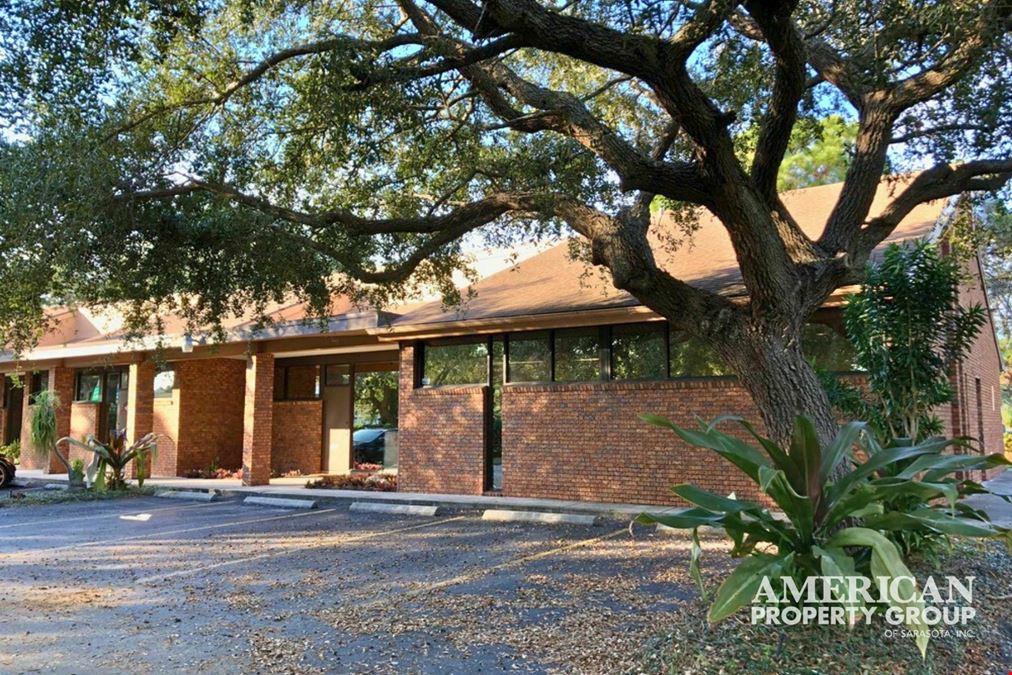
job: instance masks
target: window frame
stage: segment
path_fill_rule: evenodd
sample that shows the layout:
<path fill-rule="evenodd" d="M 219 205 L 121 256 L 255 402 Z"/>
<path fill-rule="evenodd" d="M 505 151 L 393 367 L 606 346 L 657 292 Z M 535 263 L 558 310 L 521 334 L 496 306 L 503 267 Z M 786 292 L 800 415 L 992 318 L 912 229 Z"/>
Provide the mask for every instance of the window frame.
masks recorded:
<path fill-rule="evenodd" d="M 504 346 L 504 384 L 541 384 L 554 382 L 555 366 L 554 329 L 541 329 L 543 330 L 522 331 L 503 334 Z M 534 334 L 544 334 L 548 349 L 548 380 L 512 380 L 511 375 L 511 342 L 516 336 L 518 340 L 530 340 L 530 337 L 523 338 Z"/>
<path fill-rule="evenodd" d="M 129 383 L 126 379 L 127 388 L 122 386 L 128 375 L 128 368 L 120 366 L 101 368 L 80 368 L 75 370 L 73 403 L 107 404 L 107 387 L 109 376 L 115 374 L 118 379 L 117 385 L 119 389 L 128 389 Z M 81 378 L 88 375 L 99 377 L 99 400 L 79 398 L 81 385 Z"/>
<path fill-rule="evenodd" d="M 414 385 L 416 389 L 434 389 L 448 387 L 458 387 L 491 386 L 494 334 L 473 336 L 460 336 L 422 340 L 415 345 L 415 370 Z M 435 384 L 425 383 L 425 368 L 429 347 L 450 346 L 459 344 L 485 344 L 486 349 L 485 362 L 485 376 L 483 382 L 467 383 Z M 504 347 L 504 358 L 506 353 Z"/>
<path fill-rule="evenodd" d="M 611 325 L 587 325 L 555 329 L 551 330 L 551 353 L 552 359 L 551 382 L 561 384 L 573 384 L 611 381 Z M 560 333 L 584 331 L 592 333 L 595 329 L 597 333 L 598 349 L 598 377 L 586 380 L 559 380 L 557 376 L 558 352 L 556 341 Z"/>
<path fill-rule="evenodd" d="M 659 382 L 672 379 L 671 374 L 671 365 L 670 342 L 671 327 L 669 321 L 647 321 L 641 322 L 614 324 L 608 326 L 608 347 L 610 362 L 609 382 Z M 662 377 L 628 378 L 619 379 L 614 377 L 615 367 L 615 351 L 614 346 L 615 332 L 614 328 L 618 326 L 627 327 L 649 327 L 652 331 L 660 334 L 664 344 L 664 357 L 663 373 Z M 659 330 L 652 327 L 660 325 Z"/>
<path fill-rule="evenodd" d="M 325 375 L 326 364 L 300 364 L 298 365 L 276 365 L 275 367 L 272 397 L 273 402 L 296 401 L 311 401 L 322 400 L 322 390 L 325 385 L 323 379 Z M 316 395 L 308 397 L 303 396 L 299 397 L 293 397 L 289 396 L 289 369 L 294 367 L 316 367 L 317 371 L 316 378 L 318 392 Z M 281 395 L 282 396 L 278 397 L 279 386 Z"/>

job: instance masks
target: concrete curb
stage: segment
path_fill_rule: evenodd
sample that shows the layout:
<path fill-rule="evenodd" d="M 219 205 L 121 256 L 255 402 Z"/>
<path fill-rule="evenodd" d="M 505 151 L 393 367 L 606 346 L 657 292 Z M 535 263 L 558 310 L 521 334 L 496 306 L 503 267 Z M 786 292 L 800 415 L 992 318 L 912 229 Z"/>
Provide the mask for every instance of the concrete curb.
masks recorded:
<path fill-rule="evenodd" d="M 243 504 L 248 505 L 267 506 L 280 508 L 297 509 L 317 509 L 317 500 L 312 500 L 268 497 L 250 496 L 244 499 Z"/>
<path fill-rule="evenodd" d="M 491 521 L 508 522 L 531 522 L 551 524 L 596 525 L 598 517 L 593 515 L 566 513 L 559 513 L 528 511 L 520 511 L 501 509 L 486 509 L 483 514 L 482 519 Z"/>
<path fill-rule="evenodd" d="M 165 498 L 209 502 L 217 500 L 219 496 L 216 492 L 185 491 L 181 490 L 165 490 L 155 493 L 154 497 Z"/>
<path fill-rule="evenodd" d="M 42 486 L 44 490 L 68 490 L 70 486 L 66 484 L 54 483 L 49 483 Z"/>
<path fill-rule="evenodd" d="M 437 516 L 440 507 L 435 505 L 422 505 L 396 504 L 377 502 L 353 502 L 350 506 L 350 511 L 355 512 L 394 514 L 402 515 Z"/>

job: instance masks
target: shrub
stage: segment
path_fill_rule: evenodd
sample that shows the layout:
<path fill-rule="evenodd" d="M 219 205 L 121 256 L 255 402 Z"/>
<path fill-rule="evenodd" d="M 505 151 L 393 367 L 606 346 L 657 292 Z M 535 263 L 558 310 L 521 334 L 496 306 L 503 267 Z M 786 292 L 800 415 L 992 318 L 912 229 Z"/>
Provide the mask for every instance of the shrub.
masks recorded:
<path fill-rule="evenodd" d="M 695 506 L 679 514 L 659 516 L 641 515 L 639 521 L 693 530 L 690 572 L 700 585 L 698 527 L 721 527 L 733 542 L 732 556 L 745 558 L 719 588 L 708 615 L 713 622 L 729 617 L 752 600 L 763 578 L 792 577 L 801 584 L 808 576 L 912 577 L 902 555 L 903 541 L 910 532 L 933 537 L 953 534 L 1004 539 L 1012 550 L 1010 531 L 990 524 L 986 514 L 958 501 L 964 494 L 988 492 L 977 483 L 951 478 L 953 472 L 1010 464 L 1000 455 L 942 455 L 943 450 L 954 442 L 937 439 L 918 444 L 882 448 L 866 423 L 854 422 L 844 426 L 831 444 L 822 448 L 812 422 L 799 416 L 789 448 L 783 448 L 758 434 L 748 422 L 737 418 L 721 418 L 736 420 L 757 442 L 761 449 L 716 429 L 716 424 L 701 423 L 698 430 L 684 429 L 661 417 L 645 415 L 643 420 L 671 429 L 688 444 L 712 450 L 742 470 L 787 518 L 778 520 L 766 506 L 747 500 L 721 496 L 685 483 L 672 488 L 675 494 Z M 919 649 L 925 654 L 928 636 L 925 630 L 914 630 Z M 830 480 L 841 463 L 848 469 L 839 479 Z M 852 450 L 856 444 L 864 452 L 860 460 Z"/>
<path fill-rule="evenodd" d="M 867 373 L 869 391 L 865 392 L 824 373 L 823 379 L 831 401 L 847 418 L 869 420 L 885 444 L 892 438 L 906 437 L 919 441 L 942 431 L 941 423 L 933 411 L 953 398 L 950 376 L 953 367 L 970 353 L 977 335 L 986 321 L 986 312 L 980 304 L 969 307 L 961 305 L 958 294 L 962 273 L 958 258 L 941 256 L 935 246 L 926 242 L 901 245 L 893 244 L 886 249 L 881 263 L 868 266 L 861 291 L 851 297 L 844 310 L 844 321 L 848 337 L 854 346 L 856 366 Z"/>
<path fill-rule="evenodd" d="M 66 469 L 69 475 L 72 468 L 67 458 L 60 453 L 58 447 L 56 413 L 62 406 L 59 396 L 55 392 L 44 390 L 35 395 L 29 422 L 29 435 L 31 446 L 31 451 L 48 459 L 50 453 L 54 453 Z"/>
<path fill-rule="evenodd" d="M 71 469 L 68 475 L 68 480 L 73 487 L 75 484 L 80 485 L 83 483 L 85 476 L 85 464 L 83 460 L 79 459 L 74 459 L 71 463 Z"/>
<path fill-rule="evenodd" d="M 395 474 L 376 473 L 369 476 L 353 475 L 328 475 L 312 480 L 307 481 L 306 488 L 342 489 L 376 491 L 396 491 L 397 485 L 397 478 Z"/>
<path fill-rule="evenodd" d="M 4 456 L 14 464 L 16 465 L 20 463 L 21 447 L 20 441 L 16 440 L 6 445 L 0 446 L 0 455 Z"/>
<path fill-rule="evenodd" d="M 93 459 L 87 470 L 87 477 L 89 484 L 93 484 L 96 490 L 112 489 L 117 490 L 126 488 L 125 468 L 133 461 L 137 461 L 137 479 L 139 487 L 143 487 L 148 460 L 153 456 L 157 449 L 157 434 L 149 433 L 130 446 L 126 447 L 126 433 L 122 431 L 114 431 L 108 444 L 99 441 L 93 436 L 88 436 L 85 443 L 69 437 L 61 438 L 56 445 L 65 442 L 93 453 Z"/>

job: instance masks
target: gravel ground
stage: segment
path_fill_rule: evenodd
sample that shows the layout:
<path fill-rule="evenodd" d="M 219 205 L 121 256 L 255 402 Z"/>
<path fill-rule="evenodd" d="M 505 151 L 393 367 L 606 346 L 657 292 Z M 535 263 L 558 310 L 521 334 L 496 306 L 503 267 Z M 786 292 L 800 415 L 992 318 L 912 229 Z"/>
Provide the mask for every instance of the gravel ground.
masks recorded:
<path fill-rule="evenodd" d="M 688 542 L 616 521 L 595 527 L 484 523 L 472 512 L 431 519 L 348 513 L 346 503 L 309 512 L 292 512 L 228 502 L 190 505 L 143 497 L 128 500 L 0 509 L 0 562 L 5 578 L 0 617 L 0 671 L 77 673 L 226 672 L 299 673 L 334 672 L 378 673 L 619 672 L 635 668 L 652 636 L 697 597 L 687 575 Z"/>

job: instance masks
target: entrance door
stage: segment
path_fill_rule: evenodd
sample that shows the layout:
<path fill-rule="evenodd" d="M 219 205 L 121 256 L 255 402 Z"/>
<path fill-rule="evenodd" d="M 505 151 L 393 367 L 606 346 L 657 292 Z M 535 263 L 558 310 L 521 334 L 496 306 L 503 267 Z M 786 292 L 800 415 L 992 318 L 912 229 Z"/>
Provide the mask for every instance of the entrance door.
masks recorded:
<path fill-rule="evenodd" d="M 107 371 L 104 375 L 105 381 L 103 386 L 101 415 L 98 424 L 98 438 L 104 442 L 109 441 L 112 430 L 122 430 L 126 428 L 127 416 L 126 411 L 128 396 L 127 390 L 128 384 L 128 372 L 123 370 Z"/>
<path fill-rule="evenodd" d="M 24 387 L 15 387 L 12 378 L 6 377 L 4 381 L 5 407 L 7 412 L 3 434 L 3 443 L 8 444 L 20 440 L 21 434 L 24 392 Z"/>
<path fill-rule="evenodd" d="M 348 473 L 352 468 L 352 440 L 353 400 L 351 366 L 342 364 L 322 365 L 323 375 L 322 399 L 323 403 L 323 470 L 327 473 Z"/>

